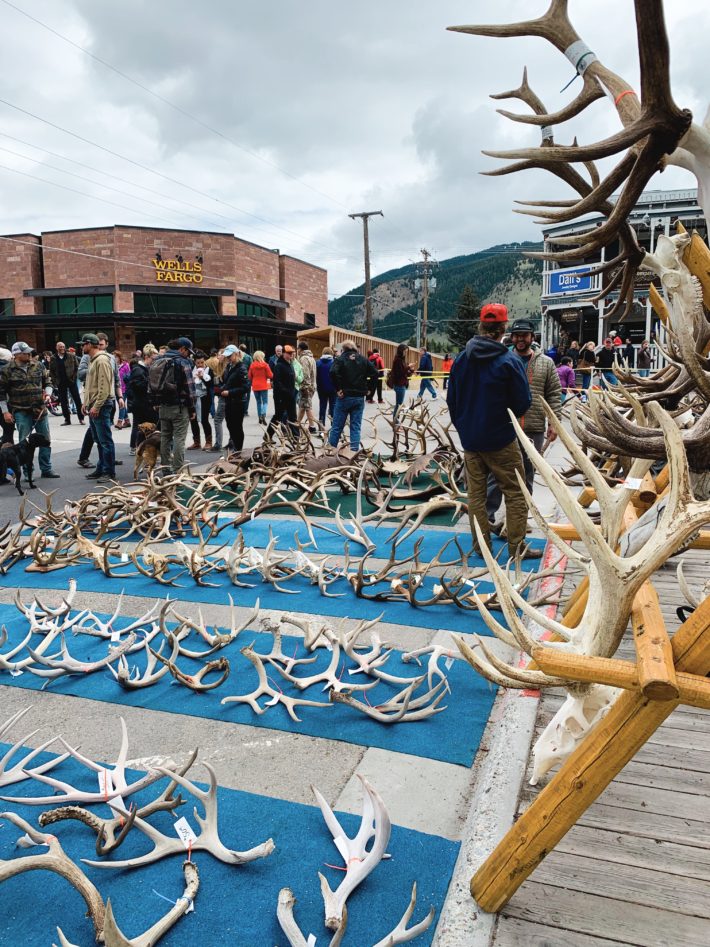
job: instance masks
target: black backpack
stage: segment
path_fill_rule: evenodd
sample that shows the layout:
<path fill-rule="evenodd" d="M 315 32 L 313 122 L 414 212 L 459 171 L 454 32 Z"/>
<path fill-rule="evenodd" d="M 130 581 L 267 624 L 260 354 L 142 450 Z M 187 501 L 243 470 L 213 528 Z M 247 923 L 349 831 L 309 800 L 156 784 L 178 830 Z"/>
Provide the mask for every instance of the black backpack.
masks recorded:
<path fill-rule="evenodd" d="M 153 361 L 149 369 L 148 378 L 148 389 L 151 399 L 155 405 L 171 406 L 179 403 L 180 380 L 182 373 L 176 358 L 172 357 L 159 357 Z"/>

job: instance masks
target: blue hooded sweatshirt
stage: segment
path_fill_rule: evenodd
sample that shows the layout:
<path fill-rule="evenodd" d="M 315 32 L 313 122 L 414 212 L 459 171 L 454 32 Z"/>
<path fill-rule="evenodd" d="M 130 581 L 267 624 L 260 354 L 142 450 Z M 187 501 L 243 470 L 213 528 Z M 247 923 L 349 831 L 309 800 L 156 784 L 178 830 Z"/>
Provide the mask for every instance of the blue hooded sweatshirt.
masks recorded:
<path fill-rule="evenodd" d="M 474 452 L 497 451 L 508 445 L 517 437 L 508 413 L 510 409 L 517 418 L 522 417 L 531 405 L 532 398 L 523 363 L 501 343 L 485 336 L 476 336 L 467 343 L 465 350 L 458 355 L 451 369 L 447 398 L 448 408 L 454 425 L 459 434 L 464 450 Z"/>

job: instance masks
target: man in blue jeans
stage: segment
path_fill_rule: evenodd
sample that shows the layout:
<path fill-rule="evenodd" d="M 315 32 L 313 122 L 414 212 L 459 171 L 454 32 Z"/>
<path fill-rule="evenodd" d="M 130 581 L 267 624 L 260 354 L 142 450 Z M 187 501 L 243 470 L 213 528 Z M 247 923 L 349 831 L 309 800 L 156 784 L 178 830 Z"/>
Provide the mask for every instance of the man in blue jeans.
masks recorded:
<path fill-rule="evenodd" d="M 355 343 L 351 340 L 345 340 L 341 347 L 341 353 L 333 362 L 330 368 L 330 376 L 336 390 L 336 396 L 333 420 L 329 436 L 330 447 L 337 447 L 346 422 L 349 417 L 350 435 L 350 447 L 352 451 L 359 451 L 362 419 L 367 392 L 376 386 L 378 374 L 374 365 L 358 352 Z"/>
<path fill-rule="evenodd" d="M 420 350 L 420 357 L 418 369 L 418 373 L 421 378 L 418 397 L 422 398 L 425 391 L 429 391 L 433 399 L 437 399 L 437 394 L 432 381 L 433 363 L 431 355 L 424 345 Z"/>
<path fill-rule="evenodd" d="M 89 369 L 84 386 L 84 407 L 89 416 L 90 427 L 98 450 L 98 462 L 95 470 L 87 475 L 87 479 L 104 483 L 115 478 L 115 449 L 111 428 L 111 416 L 113 411 L 115 390 L 114 383 L 114 367 L 109 353 L 101 349 L 98 335 L 87 332 L 81 339 L 84 353 L 89 355 Z"/>
<path fill-rule="evenodd" d="M 20 440 L 28 436 L 34 428 L 39 433 L 50 439 L 47 411 L 44 402 L 51 392 L 49 375 L 46 369 L 39 360 L 32 361 L 32 350 L 28 344 L 22 341 L 16 341 L 11 348 L 12 360 L 3 366 L 0 376 L 0 406 L 5 424 L 10 425 L 14 422 Z M 39 451 L 39 462 L 42 478 L 55 479 L 60 476 L 52 470 L 51 447 L 41 447 Z M 26 468 L 24 472 L 27 479 L 31 481 L 31 471 Z"/>

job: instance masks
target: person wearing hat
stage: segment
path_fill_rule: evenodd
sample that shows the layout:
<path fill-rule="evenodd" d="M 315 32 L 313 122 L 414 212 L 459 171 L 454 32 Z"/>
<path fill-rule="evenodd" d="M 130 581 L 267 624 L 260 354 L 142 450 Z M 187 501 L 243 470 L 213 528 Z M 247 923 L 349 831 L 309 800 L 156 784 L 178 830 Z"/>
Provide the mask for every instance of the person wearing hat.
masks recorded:
<path fill-rule="evenodd" d="M 273 374 L 272 385 L 274 404 L 274 414 L 267 428 L 266 436 L 271 436 L 276 426 L 288 422 L 291 433 L 297 436 L 296 391 L 296 378 L 293 363 L 295 356 L 295 349 L 290 345 L 285 345 L 272 370 Z"/>
<path fill-rule="evenodd" d="M 87 479 L 94 480 L 103 483 L 115 479 L 116 458 L 111 423 L 115 402 L 116 391 L 115 387 L 114 364 L 109 353 L 101 345 L 101 341 L 96 333 L 85 333 L 82 338 L 83 353 L 89 357 L 89 366 L 84 385 L 84 407 L 89 419 L 89 423 L 93 441 L 97 445 L 98 457 L 96 468 L 90 473 L 86 475 Z"/>
<path fill-rule="evenodd" d="M 522 362 L 501 343 L 508 321 L 507 309 L 503 304 L 489 303 L 481 309 L 478 333 L 456 358 L 450 371 L 447 403 L 452 421 L 459 434 L 464 451 L 468 496 L 468 507 L 474 548 L 480 555 L 480 547 L 475 522 L 479 527 L 484 543 L 490 548 L 491 542 L 489 521 L 486 510 L 486 495 L 488 476 L 492 475 L 505 497 L 509 555 L 521 554 L 531 558 L 532 551 L 524 550 L 528 508 L 517 475 L 524 472 L 523 462 L 515 431 L 508 412 L 520 417 L 530 409 L 532 397 Z"/>
<path fill-rule="evenodd" d="M 169 340 L 166 352 L 160 352 L 151 364 L 149 379 L 150 389 L 154 404 L 158 409 L 161 434 L 161 464 L 164 470 L 176 473 L 184 466 L 185 443 L 191 420 L 196 417 L 196 398 L 192 372 L 193 366 L 192 360 L 193 349 L 191 340 L 185 336 Z M 165 362 L 172 362 L 171 384 L 157 390 L 152 383 L 154 378 L 167 379 L 168 367 Z"/>
<path fill-rule="evenodd" d="M 548 424 L 543 405 L 543 399 L 560 420 L 562 415 L 562 394 L 561 385 L 554 361 L 548 356 L 533 347 L 534 333 L 534 326 L 529 320 L 521 319 L 514 322 L 510 331 L 513 355 L 523 364 L 529 384 L 532 396 L 532 404 L 521 420 L 521 424 L 527 437 L 540 453 L 545 442 L 546 433 L 549 442 L 555 441 L 557 434 Z M 502 494 L 498 486 L 493 480 L 489 480 L 487 508 L 490 520 L 494 520 L 502 500 Z M 535 467 L 524 450 L 523 452 L 526 486 L 529 493 L 533 493 Z"/>
<path fill-rule="evenodd" d="M 50 439 L 47 409 L 45 405 L 52 391 L 48 372 L 43 363 L 32 359 L 32 349 L 26 342 L 18 341 L 13 344 L 11 351 L 12 358 L 0 371 L 0 407 L 5 425 L 15 424 L 19 441 L 25 438 L 34 430 Z M 54 479 L 60 477 L 52 470 L 51 447 L 41 447 L 38 453 L 41 478 Z M 31 481 L 31 470 L 25 469 L 25 477 Z"/>
<path fill-rule="evenodd" d="M 225 370 L 221 381 L 215 388 L 215 393 L 220 399 L 224 399 L 224 416 L 233 450 L 238 451 L 242 450 L 244 439 L 243 425 L 245 398 L 249 383 L 243 353 L 236 345 L 230 344 L 223 350 L 223 356 L 227 361 Z"/>
<path fill-rule="evenodd" d="M 378 373 L 374 365 L 364 356 L 357 351 L 357 346 L 353 340 L 343 340 L 341 354 L 334 360 L 330 370 L 330 375 L 336 389 L 336 398 L 332 425 L 329 434 L 329 445 L 334 448 L 338 446 L 345 424 L 349 420 L 349 438 L 351 451 L 356 452 L 360 450 L 360 444 L 362 420 L 367 392 L 376 388 Z"/>
<path fill-rule="evenodd" d="M 613 337 L 608 337 L 604 339 L 603 346 L 597 350 L 597 366 L 601 371 L 602 376 L 605 387 L 616 386 L 618 383 L 614 370 L 615 362 L 619 357 L 619 349 L 615 347 Z"/>

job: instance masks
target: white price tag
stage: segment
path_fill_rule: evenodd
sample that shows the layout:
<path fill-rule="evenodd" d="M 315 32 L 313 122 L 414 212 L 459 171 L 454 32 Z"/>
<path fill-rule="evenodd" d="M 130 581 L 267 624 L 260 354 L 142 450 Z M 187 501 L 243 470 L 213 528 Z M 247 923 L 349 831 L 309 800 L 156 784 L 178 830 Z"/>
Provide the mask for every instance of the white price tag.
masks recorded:
<path fill-rule="evenodd" d="M 310 933 L 307 940 L 306 945 L 306 947 L 316 947 L 316 937 L 314 934 Z"/>
<path fill-rule="evenodd" d="M 175 822 L 174 827 L 176 833 L 183 843 L 186 849 L 198 839 L 191 827 L 186 818 L 183 817 Z"/>
<path fill-rule="evenodd" d="M 454 661 L 454 658 L 450 657 L 445 660 L 445 666 L 447 670 L 450 670 L 453 665 Z"/>
<path fill-rule="evenodd" d="M 626 488 L 637 490 L 641 488 L 643 482 L 643 478 L 632 478 L 628 477 L 623 481 L 622 485 Z"/>
<path fill-rule="evenodd" d="M 112 643 L 116 643 L 120 642 L 121 633 L 119 629 L 112 629 L 111 632 L 110 640 Z"/>
<path fill-rule="evenodd" d="M 126 563 L 130 561 L 130 558 L 128 554 L 124 553 L 122 553 L 120 558 L 122 563 Z"/>

